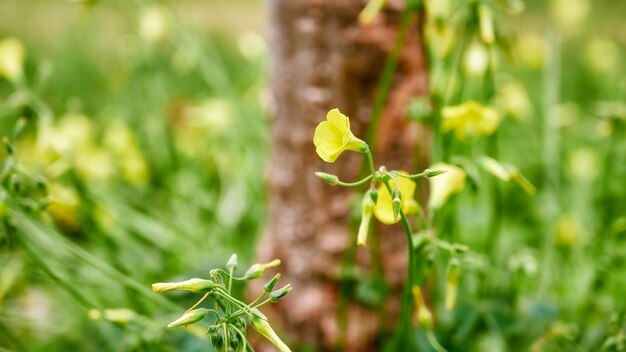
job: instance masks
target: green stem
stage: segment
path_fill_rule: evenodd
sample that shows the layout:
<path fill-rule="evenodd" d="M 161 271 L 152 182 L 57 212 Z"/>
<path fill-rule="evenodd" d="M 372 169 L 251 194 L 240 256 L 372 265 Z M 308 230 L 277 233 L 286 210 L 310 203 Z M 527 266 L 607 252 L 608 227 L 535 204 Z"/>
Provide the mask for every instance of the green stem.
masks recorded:
<path fill-rule="evenodd" d="M 374 176 L 375 172 L 375 167 L 371 150 L 368 147 L 368 151 L 367 149 L 366 153 L 369 165 L 370 171 L 370 176 L 366 179 L 370 180 L 369 179 Z"/>
<path fill-rule="evenodd" d="M 393 47 L 386 61 L 375 95 L 369 127 L 366 133 L 366 141 L 374 154 L 375 150 L 375 146 L 374 139 L 377 133 L 380 123 L 382 112 L 388 97 L 393 81 L 394 76 L 397 68 L 401 52 L 405 42 L 410 26 L 415 18 L 415 14 L 419 8 L 419 4 L 412 4 L 408 1 L 400 21 L 399 28 L 394 41 Z"/>
<path fill-rule="evenodd" d="M 426 336 L 429 342 L 433 348 L 436 352 L 447 352 L 447 350 L 442 346 L 441 345 L 436 338 L 433 331 L 432 330 L 428 330 L 427 332 L 426 330 Z"/>
<path fill-rule="evenodd" d="M 350 182 L 345 182 L 338 180 L 337 181 L 337 185 L 347 187 L 354 187 L 362 185 L 369 181 L 373 178 L 373 175 L 370 175 L 365 178 L 361 180 L 349 183 Z"/>

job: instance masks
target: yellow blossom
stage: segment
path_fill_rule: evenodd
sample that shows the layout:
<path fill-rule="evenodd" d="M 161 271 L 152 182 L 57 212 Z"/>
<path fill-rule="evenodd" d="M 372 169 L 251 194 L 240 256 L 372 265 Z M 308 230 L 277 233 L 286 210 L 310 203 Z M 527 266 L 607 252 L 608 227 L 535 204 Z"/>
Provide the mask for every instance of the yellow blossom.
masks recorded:
<path fill-rule="evenodd" d="M 25 53 L 24 47 L 20 41 L 14 38 L 7 38 L 0 41 L 0 76 L 3 76 L 12 81 L 18 81 L 22 78 L 23 72 L 23 64 Z"/>
<path fill-rule="evenodd" d="M 252 318 L 249 320 L 253 328 L 267 339 L 281 352 L 291 352 L 291 350 L 278 336 L 272 328 L 267 320 L 267 317 L 257 309 L 255 307 L 252 311 Z"/>
<path fill-rule="evenodd" d="M 139 36 L 148 42 L 154 43 L 164 38 L 167 33 L 169 25 L 167 14 L 164 9 L 158 6 L 149 6 L 141 10 L 139 20 Z"/>
<path fill-rule="evenodd" d="M 321 122 L 315 129 L 314 138 L 314 142 L 317 153 L 321 159 L 327 162 L 334 162 L 343 151 L 349 150 L 359 152 L 365 152 L 368 148 L 366 143 L 354 136 L 350 130 L 350 123 L 348 117 L 340 112 L 339 109 L 331 109 L 326 116 L 326 121 Z"/>
<path fill-rule="evenodd" d="M 499 125 L 501 118 L 499 112 L 494 108 L 481 105 L 471 100 L 460 105 L 444 107 L 441 112 L 442 118 L 442 128 L 444 132 L 448 132 L 454 130 L 456 138 L 464 140 L 468 137 L 476 137 L 484 135 L 489 135 L 495 132 Z"/>
<path fill-rule="evenodd" d="M 375 207 L 374 208 L 374 214 L 378 220 L 385 224 L 392 224 L 396 223 L 400 220 L 400 216 L 394 217 L 392 197 L 386 186 L 382 184 L 378 186 L 378 199 Z M 397 177 L 398 185 L 398 189 L 400 193 L 401 205 L 401 209 L 407 214 L 418 212 L 419 207 L 418 203 L 414 200 L 414 195 L 416 187 L 416 183 L 410 179 L 402 177 Z M 393 189 L 394 185 L 393 181 L 389 183 Z M 407 172 L 401 171 L 399 172 L 403 174 L 408 174 Z"/>
<path fill-rule="evenodd" d="M 466 173 L 460 168 L 454 165 L 442 163 L 436 163 L 429 168 L 436 170 L 445 170 L 445 173 L 429 179 L 430 185 L 430 192 L 429 207 L 435 209 L 440 208 L 447 200 L 451 196 L 463 190 L 466 182 Z"/>
<path fill-rule="evenodd" d="M 80 207 L 81 203 L 80 197 L 74 189 L 58 183 L 50 183 L 47 188 L 48 188 L 49 198 L 48 211 L 60 227 L 67 231 L 74 231 L 78 229 L 80 225 L 80 219 L 78 211 Z"/>

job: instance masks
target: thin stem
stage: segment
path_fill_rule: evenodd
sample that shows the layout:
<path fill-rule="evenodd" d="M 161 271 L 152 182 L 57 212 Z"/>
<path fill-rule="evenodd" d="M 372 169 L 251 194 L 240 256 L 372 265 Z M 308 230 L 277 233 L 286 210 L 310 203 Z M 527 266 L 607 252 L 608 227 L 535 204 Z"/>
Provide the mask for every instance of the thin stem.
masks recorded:
<path fill-rule="evenodd" d="M 427 330 L 426 332 L 426 336 L 429 342 L 433 348 L 436 352 L 447 352 L 447 350 L 442 346 L 441 345 L 436 338 L 432 330 Z"/>
<path fill-rule="evenodd" d="M 338 185 L 346 187 L 354 187 L 362 185 L 369 181 L 373 178 L 373 174 L 370 174 L 370 175 L 363 179 L 355 182 L 347 183 L 349 182 L 344 182 L 337 180 L 337 185 Z"/>
<path fill-rule="evenodd" d="M 372 176 L 372 178 L 375 173 L 375 169 L 372 152 L 371 151 L 369 147 L 368 148 L 366 152 L 366 153 L 368 160 L 370 171 L 370 176 Z"/>
<path fill-rule="evenodd" d="M 229 294 L 231 292 L 232 284 L 234 269 L 233 267 L 230 267 L 229 272 L 228 289 Z"/>
<path fill-rule="evenodd" d="M 202 303 L 211 293 L 212 295 L 212 291 L 208 291 L 203 297 L 190 308 L 184 313 L 186 313 L 192 310 Z"/>

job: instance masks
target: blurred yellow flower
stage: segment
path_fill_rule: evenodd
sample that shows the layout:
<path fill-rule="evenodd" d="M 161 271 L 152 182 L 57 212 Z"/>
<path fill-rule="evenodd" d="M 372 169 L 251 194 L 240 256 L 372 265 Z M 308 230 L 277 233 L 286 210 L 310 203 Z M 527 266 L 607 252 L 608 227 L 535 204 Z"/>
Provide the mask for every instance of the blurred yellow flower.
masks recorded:
<path fill-rule="evenodd" d="M 557 222 L 555 230 L 556 242 L 559 245 L 566 247 L 570 247 L 574 245 L 579 239 L 581 231 L 581 227 L 578 221 L 574 217 L 567 215 L 560 217 Z"/>
<path fill-rule="evenodd" d="M 600 169 L 600 158 L 596 151 L 589 148 L 580 147 L 574 150 L 570 155 L 568 164 L 570 173 L 573 178 L 579 181 L 590 182 L 598 177 Z"/>
<path fill-rule="evenodd" d="M 526 90 L 520 83 L 515 82 L 511 82 L 502 87 L 497 97 L 497 104 L 505 113 L 514 118 L 521 120 L 525 120 L 531 116 L 533 106 Z"/>
<path fill-rule="evenodd" d="M 168 30 L 168 26 L 169 26 L 167 14 L 163 8 L 159 6 L 149 6 L 142 9 L 139 15 L 139 33 L 140 37 L 148 42 L 156 42 L 164 38 Z"/>
<path fill-rule="evenodd" d="M 584 59 L 588 67 L 598 73 L 605 74 L 610 74 L 619 68 L 621 62 L 623 62 L 620 58 L 620 48 L 615 42 L 609 39 L 595 37 L 586 44 L 584 51 Z"/>
<path fill-rule="evenodd" d="M 566 34 L 571 35 L 575 34 L 585 27 L 583 25 L 586 20 L 591 9 L 591 2 L 588 0 L 550 0 L 550 11 L 557 23 Z"/>
<path fill-rule="evenodd" d="M 366 143 L 354 136 L 350 130 L 350 123 L 348 117 L 340 112 L 339 109 L 331 109 L 326 116 L 326 121 L 321 122 L 315 129 L 314 138 L 314 143 L 317 153 L 323 161 L 333 163 L 343 151 L 349 150 L 359 152 L 365 152 L 368 148 Z"/>
<path fill-rule="evenodd" d="M 495 108 L 483 106 L 471 100 L 460 105 L 444 107 L 441 112 L 442 118 L 442 128 L 444 132 L 448 132 L 454 130 L 456 138 L 464 140 L 468 137 L 476 137 L 484 135 L 489 135 L 495 132 L 499 125 L 501 118 L 499 113 Z"/>
<path fill-rule="evenodd" d="M 74 189 L 59 183 L 49 183 L 47 189 L 48 189 L 49 203 L 47 209 L 49 213 L 60 227 L 67 231 L 74 231 L 78 229 L 80 225 L 80 221 L 78 212 L 81 202 L 79 195 Z"/>
<path fill-rule="evenodd" d="M 476 77 L 480 77 L 484 76 L 489 66 L 490 60 L 490 55 L 488 50 L 483 43 L 475 40 L 469 46 L 465 52 L 464 57 L 464 70 L 468 75 Z"/>
<path fill-rule="evenodd" d="M 538 69 L 542 67 L 546 56 L 547 44 L 544 38 L 536 33 L 530 32 L 521 32 L 519 38 L 518 42 L 517 40 L 515 51 L 516 57 L 519 57 L 520 61 L 528 67 L 532 69 Z"/>
<path fill-rule="evenodd" d="M 378 220 L 385 224 L 392 224 L 396 223 L 400 220 L 400 216 L 394 218 L 392 197 L 387 188 L 384 184 L 380 184 L 378 188 L 378 197 L 377 202 L 374 208 L 374 214 Z M 398 189 L 400 193 L 401 205 L 401 209 L 407 214 L 416 213 L 419 209 L 419 205 L 414 199 L 414 195 L 416 187 L 416 183 L 410 179 L 402 177 L 397 177 L 398 185 Z M 389 183 L 393 188 L 394 184 L 393 181 Z M 400 171 L 400 173 L 409 175 L 404 171 Z"/>
<path fill-rule="evenodd" d="M 449 197 L 463 190 L 466 182 L 466 173 L 460 168 L 454 165 L 443 163 L 435 163 L 429 168 L 435 170 L 444 170 L 446 172 L 435 177 L 429 178 L 430 188 L 430 192 L 429 207 L 435 209 L 440 208 L 447 201 Z"/>
<path fill-rule="evenodd" d="M 3 76 L 12 81 L 19 81 L 23 75 L 23 65 L 25 53 L 25 49 L 20 41 L 14 38 L 7 38 L 0 41 L 0 76 Z"/>

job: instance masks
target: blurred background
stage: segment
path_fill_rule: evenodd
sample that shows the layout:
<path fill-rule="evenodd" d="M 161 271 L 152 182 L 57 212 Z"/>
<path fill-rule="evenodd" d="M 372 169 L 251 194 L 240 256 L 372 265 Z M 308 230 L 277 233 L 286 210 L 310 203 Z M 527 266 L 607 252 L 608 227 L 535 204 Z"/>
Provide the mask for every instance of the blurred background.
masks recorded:
<path fill-rule="evenodd" d="M 208 269 L 223 266 L 231 253 L 239 253 L 241 268 L 255 261 L 258 240 L 266 222 L 266 169 L 270 144 L 269 121 L 265 114 L 268 58 L 266 2 L 249 0 L 112 1 L 0 0 L 0 136 L 6 136 L 1 154 L 2 182 L 0 193 L 0 351 L 125 351 L 212 350 L 201 328 L 165 330 L 164 326 L 194 301 L 191 295 L 154 296 L 150 283 L 206 276 Z M 499 189 L 501 202 L 492 204 L 491 191 L 481 192 L 480 178 L 454 200 L 439 226 L 454 240 L 473 248 L 465 259 L 457 308 L 451 313 L 435 305 L 441 342 L 452 351 L 626 351 L 626 20 L 626 3 L 619 1 L 527 1 L 523 13 L 498 17 L 511 44 L 497 60 L 494 101 L 505 117 L 498 133 L 500 159 L 516 166 L 538 190 L 533 197 L 508 184 Z M 477 91 L 484 49 L 469 44 L 459 65 L 467 92 Z M 502 219 L 495 234 L 482 236 L 495 208 Z M 472 155 L 468 144 L 455 143 L 444 154 Z M 430 76 L 436 87 L 437 71 Z"/>

